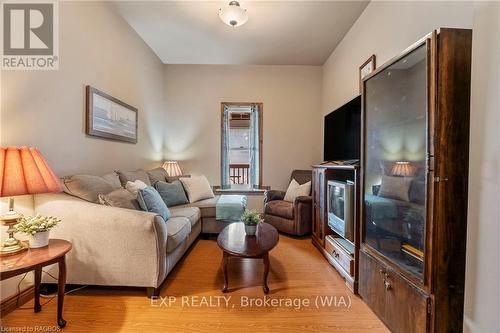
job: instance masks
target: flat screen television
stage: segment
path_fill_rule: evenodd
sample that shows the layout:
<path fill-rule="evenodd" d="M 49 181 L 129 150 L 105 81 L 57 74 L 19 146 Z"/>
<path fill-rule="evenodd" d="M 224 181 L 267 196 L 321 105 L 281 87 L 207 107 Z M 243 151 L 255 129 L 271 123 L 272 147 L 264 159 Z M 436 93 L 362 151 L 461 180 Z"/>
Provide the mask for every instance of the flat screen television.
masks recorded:
<path fill-rule="evenodd" d="M 361 120 L 361 97 L 360 94 L 339 108 L 325 116 L 324 125 L 324 161 L 329 161 L 352 160 L 360 158 Z"/>

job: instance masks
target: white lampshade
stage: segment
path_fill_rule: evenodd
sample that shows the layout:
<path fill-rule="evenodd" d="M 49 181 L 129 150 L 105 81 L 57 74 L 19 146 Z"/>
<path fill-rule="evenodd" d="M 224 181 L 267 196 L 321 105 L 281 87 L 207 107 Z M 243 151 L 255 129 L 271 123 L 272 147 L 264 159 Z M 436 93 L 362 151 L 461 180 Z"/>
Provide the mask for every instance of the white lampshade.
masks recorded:
<path fill-rule="evenodd" d="M 235 27 L 240 26 L 244 24 L 248 21 L 248 17 L 247 10 L 240 7 L 239 1 L 231 1 L 228 5 L 224 7 L 219 9 L 219 16 L 222 21 L 226 24 L 230 26 Z"/>
<path fill-rule="evenodd" d="M 393 176 L 407 177 L 413 175 L 413 169 L 410 163 L 411 162 L 404 161 L 395 162 L 393 166 L 392 171 Z"/>
<path fill-rule="evenodd" d="M 165 161 L 162 166 L 165 169 L 169 176 L 173 177 L 182 175 L 182 172 L 179 165 L 177 161 Z"/>

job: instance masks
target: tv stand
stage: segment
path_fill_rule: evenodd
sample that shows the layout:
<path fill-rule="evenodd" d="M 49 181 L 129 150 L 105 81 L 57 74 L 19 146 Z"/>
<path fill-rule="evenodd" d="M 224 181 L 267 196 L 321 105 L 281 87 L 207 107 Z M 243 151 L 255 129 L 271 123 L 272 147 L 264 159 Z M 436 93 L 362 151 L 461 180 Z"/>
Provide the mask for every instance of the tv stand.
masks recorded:
<path fill-rule="evenodd" d="M 337 164 L 333 162 L 325 162 L 318 165 L 313 166 L 312 190 L 313 208 L 312 242 L 345 280 L 347 286 L 353 293 L 357 294 L 358 290 L 358 278 L 359 272 L 358 268 L 360 239 L 359 206 L 359 165 Z M 334 231 L 328 225 L 328 213 L 327 209 L 328 191 L 328 180 L 335 180 L 344 182 L 349 181 L 354 182 L 354 203 L 353 201 L 354 221 L 354 242 L 350 242 Z"/>

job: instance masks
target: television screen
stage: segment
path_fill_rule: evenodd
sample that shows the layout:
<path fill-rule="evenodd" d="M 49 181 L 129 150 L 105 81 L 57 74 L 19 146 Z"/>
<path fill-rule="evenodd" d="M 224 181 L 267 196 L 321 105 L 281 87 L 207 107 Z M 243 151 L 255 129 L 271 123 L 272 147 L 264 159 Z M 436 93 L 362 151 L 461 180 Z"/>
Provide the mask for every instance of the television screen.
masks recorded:
<path fill-rule="evenodd" d="M 358 159 L 360 158 L 361 105 L 361 96 L 358 96 L 336 110 L 325 116 L 324 131 L 324 161 L 332 161 Z"/>

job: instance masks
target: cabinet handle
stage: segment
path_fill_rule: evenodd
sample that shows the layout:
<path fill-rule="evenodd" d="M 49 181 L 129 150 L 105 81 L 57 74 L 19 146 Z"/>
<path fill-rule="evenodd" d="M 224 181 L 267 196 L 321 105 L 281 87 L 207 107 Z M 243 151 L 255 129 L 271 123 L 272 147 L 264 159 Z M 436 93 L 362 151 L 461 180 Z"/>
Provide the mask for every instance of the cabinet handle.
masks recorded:
<path fill-rule="evenodd" d="M 384 286 L 386 291 L 389 291 L 391 289 L 391 285 L 389 281 L 385 279 L 384 280 Z"/>

